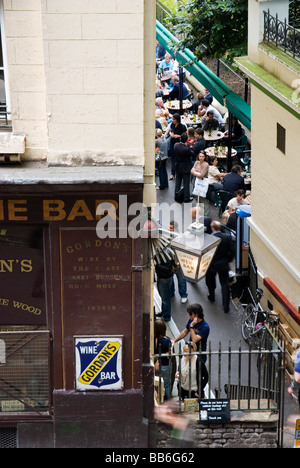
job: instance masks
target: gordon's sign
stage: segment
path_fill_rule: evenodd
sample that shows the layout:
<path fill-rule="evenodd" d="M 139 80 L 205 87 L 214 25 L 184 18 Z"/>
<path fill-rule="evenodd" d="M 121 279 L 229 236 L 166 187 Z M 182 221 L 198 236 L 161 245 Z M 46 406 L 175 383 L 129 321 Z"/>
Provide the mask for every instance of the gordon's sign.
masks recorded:
<path fill-rule="evenodd" d="M 103 337 L 93 338 L 76 338 L 76 342 L 75 346 L 76 352 L 76 386 L 78 390 L 118 390 L 123 388 L 122 371 L 122 338 Z"/>

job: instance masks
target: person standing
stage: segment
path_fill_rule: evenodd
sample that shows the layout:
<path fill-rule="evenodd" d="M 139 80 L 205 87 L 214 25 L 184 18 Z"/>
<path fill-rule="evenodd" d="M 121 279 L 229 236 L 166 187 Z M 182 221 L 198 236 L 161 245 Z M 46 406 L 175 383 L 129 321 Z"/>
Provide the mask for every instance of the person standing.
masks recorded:
<path fill-rule="evenodd" d="M 181 298 L 181 303 L 183 304 L 187 302 L 188 298 L 187 285 L 187 281 L 185 280 L 181 266 L 179 264 L 179 266 L 178 270 L 176 274 L 178 285 L 178 291 Z M 178 225 L 176 221 L 171 221 L 169 225 L 169 230 L 172 232 L 178 232 Z M 172 291 L 171 291 L 173 296 L 175 292 L 175 288 L 174 281 L 173 279 Z"/>
<path fill-rule="evenodd" d="M 162 319 L 157 319 L 154 323 L 154 354 L 167 354 L 170 352 L 172 343 L 170 339 L 166 335 L 166 322 Z M 171 385 L 171 369 L 169 368 L 170 364 L 170 357 L 164 356 L 159 359 L 161 359 L 160 365 L 161 377 L 163 378 L 165 391 L 165 399 L 167 400 L 170 398 L 172 390 Z"/>
<path fill-rule="evenodd" d="M 206 283 L 209 293 L 208 298 L 211 302 L 215 302 L 216 275 L 218 274 L 222 292 L 222 299 L 223 309 L 225 313 L 229 312 L 230 295 L 229 278 L 229 264 L 232 260 L 234 256 L 234 249 L 231 235 L 221 232 L 221 223 L 218 221 L 212 221 L 211 225 L 212 235 L 220 238 L 221 242 L 218 246 L 216 252 L 208 269 L 206 275 Z"/>
<path fill-rule="evenodd" d="M 209 165 L 207 161 L 207 157 L 205 153 L 201 151 L 198 155 L 193 167 L 192 166 L 191 173 L 192 175 L 200 179 L 203 179 L 208 177 Z M 206 197 L 198 197 L 198 202 L 204 205 L 204 214 L 205 216 L 209 216 L 209 200 L 206 195 Z"/>
<path fill-rule="evenodd" d="M 169 260 L 166 255 L 165 261 L 160 260 L 160 264 L 154 256 L 155 264 L 155 270 L 157 282 L 157 289 L 162 301 L 162 306 L 161 315 L 163 319 L 167 322 L 171 320 L 171 299 L 173 279 L 174 269 L 176 266 L 172 253 L 168 250 L 166 251 L 170 258 Z"/>
<path fill-rule="evenodd" d="M 294 375 L 293 380 L 290 386 L 288 387 L 288 391 L 289 395 L 293 397 L 296 394 L 298 398 L 299 406 L 300 409 L 300 348 L 299 348 L 296 355 L 296 359 L 294 369 Z"/>
<path fill-rule="evenodd" d="M 190 341 L 194 342 L 197 347 L 197 351 L 201 351 L 197 358 L 197 383 L 201 379 L 200 388 L 200 397 L 204 399 L 204 389 L 208 381 L 208 372 L 205 364 L 207 359 L 206 354 L 201 354 L 206 352 L 207 346 L 207 342 L 210 331 L 209 324 L 205 321 L 204 316 L 203 308 L 200 304 L 196 303 L 188 306 L 187 311 L 189 315 L 189 319 L 185 327 L 182 331 L 173 341 L 173 345 L 177 342 L 183 339 L 190 333 Z"/>
<path fill-rule="evenodd" d="M 158 157 L 157 161 L 157 165 L 159 177 L 159 190 L 163 190 L 169 187 L 167 169 L 166 171 L 166 166 L 168 158 L 168 143 L 166 139 L 162 135 L 162 130 L 158 129 L 156 132 L 157 137 L 156 142 L 156 154 Z"/>
<path fill-rule="evenodd" d="M 165 134 L 165 137 L 169 134 L 171 138 L 170 141 L 170 145 L 169 149 L 171 160 L 171 172 L 170 179 L 168 180 L 173 180 L 175 176 L 175 158 L 174 147 L 176 143 L 180 142 L 181 138 L 181 134 L 186 133 L 186 129 L 187 130 L 185 125 L 181 123 L 181 119 L 180 114 L 176 113 L 172 116 L 172 122 L 170 126 L 168 128 Z"/>
<path fill-rule="evenodd" d="M 175 185 L 175 196 L 180 190 L 182 181 L 183 181 L 184 195 L 184 203 L 189 203 L 194 199 L 190 197 L 190 173 L 192 165 L 193 152 L 187 143 L 188 138 L 186 133 L 181 135 L 181 142 L 174 144 L 175 164 L 175 174 L 176 178 Z"/>

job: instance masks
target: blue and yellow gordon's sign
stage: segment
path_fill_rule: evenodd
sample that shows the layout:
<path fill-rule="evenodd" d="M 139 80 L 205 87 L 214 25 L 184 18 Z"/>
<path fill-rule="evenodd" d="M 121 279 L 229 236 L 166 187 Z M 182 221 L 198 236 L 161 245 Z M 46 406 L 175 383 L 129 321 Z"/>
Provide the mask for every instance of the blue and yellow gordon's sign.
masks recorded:
<path fill-rule="evenodd" d="M 97 338 L 76 338 L 76 386 L 78 390 L 108 389 L 115 390 L 123 388 L 122 375 L 122 338 L 101 337 Z"/>

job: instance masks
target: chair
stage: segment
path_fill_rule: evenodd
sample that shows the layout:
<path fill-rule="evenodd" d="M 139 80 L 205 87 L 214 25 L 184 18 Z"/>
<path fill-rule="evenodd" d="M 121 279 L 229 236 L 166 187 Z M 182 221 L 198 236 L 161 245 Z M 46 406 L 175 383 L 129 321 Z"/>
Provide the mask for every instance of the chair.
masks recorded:
<path fill-rule="evenodd" d="M 240 162 L 244 169 L 247 170 L 248 170 L 251 165 L 251 150 L 244 150 L 240 156 Z"/>
<path fill-rule="evenodd" d="M 216 193 L 218 194 L 219 206 L 219 218 L 225 210 L 230 199 L 231 199 L 235 196 L 231 193 L 223 190 L 220 190 Z"/>
<path fill-rule="evenodd" d="M 236 145 L 233 144 L 234 149 L 238 152 L 237 153 L 238 156 L 244 152 L 248 143 L 248 139 L 247 135 L 244 134 L 239 141 L 239 143 L 240 144 Z"/>
<path fill-rule="evenodd" d="M 187 95 L 185 99 L 188 100 L 190 100 L 190 102 L 193 98 L 194 96 L 192 91 L 191 93 Z"/>

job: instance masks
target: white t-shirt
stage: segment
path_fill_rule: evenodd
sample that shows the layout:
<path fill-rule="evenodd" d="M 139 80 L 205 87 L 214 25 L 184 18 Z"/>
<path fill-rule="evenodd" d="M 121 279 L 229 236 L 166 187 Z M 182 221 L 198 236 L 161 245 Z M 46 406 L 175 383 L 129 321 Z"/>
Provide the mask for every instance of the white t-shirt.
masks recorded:
<path fill-rule="evenodd" d="M 216 175 L 220 173 L 219 169 L 215 166 L 211 165 L 210 164 L 208 174 L 209 184 L 220 183 L 220 180 L 218 176 Z"/>
<path fill-rule="evenodd" d="M 237 198 L 235 197 L 228 201 L 228 207 L 232 209 L 234 211 L 241 205 L 248 205 L 247 201 L 244 199 L 242 199 L 239 204 L 237 202 Z"/>

